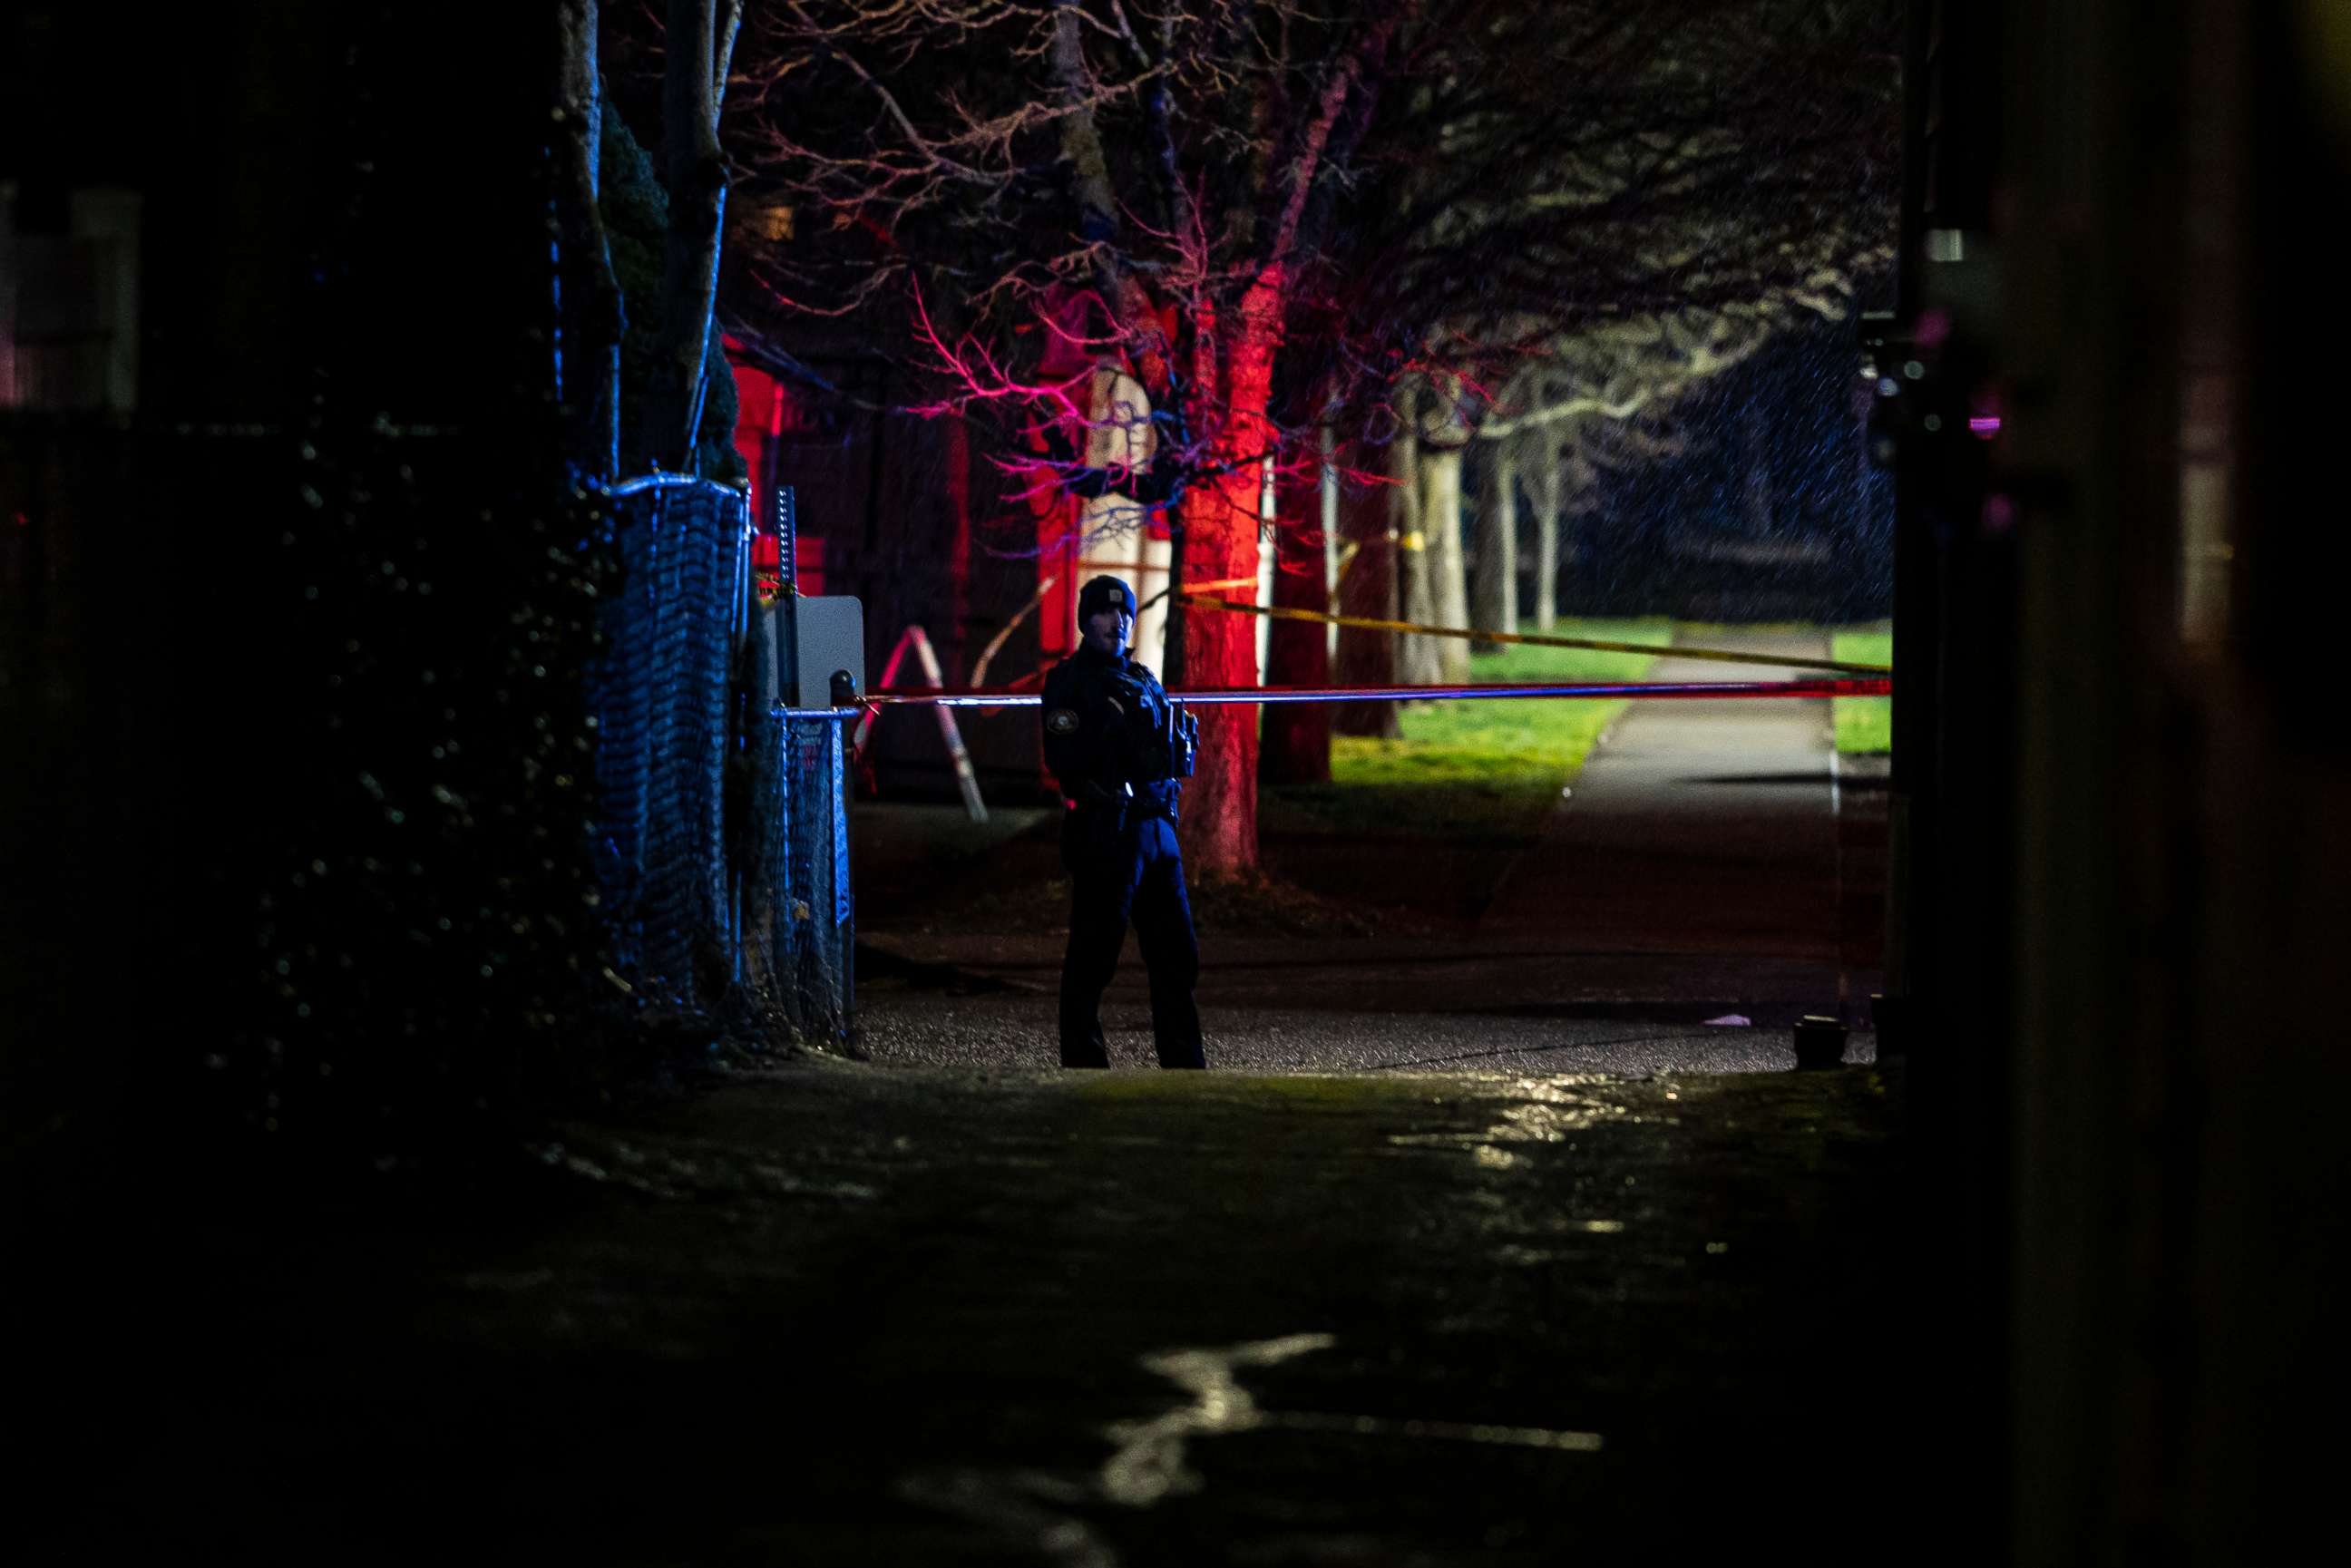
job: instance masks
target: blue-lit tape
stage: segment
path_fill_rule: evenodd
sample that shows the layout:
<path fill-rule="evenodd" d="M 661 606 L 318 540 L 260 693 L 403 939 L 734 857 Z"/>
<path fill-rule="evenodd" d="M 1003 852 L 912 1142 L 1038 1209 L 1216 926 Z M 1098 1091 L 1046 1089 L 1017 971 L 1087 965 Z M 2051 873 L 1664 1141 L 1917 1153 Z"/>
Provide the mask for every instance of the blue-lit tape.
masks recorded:
<path fill-rule="evenodd" d="M 1214 691 L 1178 691 L 1168 694 L 1174 700 L 1195 706 L 1551 698 L 1586 699 L 1689 698 L 1809 698 L 1891 695 L 1892 683 L 1886 676 L 1769 682 L 1378 686 L 1350 688 L 1258 688 Z M 884 692 L 869 693 L 865 702 L 877 706 L 928 706 L 950 707 L 1031 707 L 1042 705 L 1038 693 L 939 691 Z M 789 717 L 850 718 L 862 712 L 861 706 L 783 709 Z"/>

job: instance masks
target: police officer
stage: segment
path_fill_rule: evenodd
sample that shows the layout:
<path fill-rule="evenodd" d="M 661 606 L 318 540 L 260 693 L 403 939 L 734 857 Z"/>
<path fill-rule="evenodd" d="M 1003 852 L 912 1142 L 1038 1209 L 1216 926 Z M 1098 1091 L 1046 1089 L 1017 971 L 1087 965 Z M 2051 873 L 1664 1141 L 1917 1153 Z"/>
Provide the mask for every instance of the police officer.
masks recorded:
<path fill-rule="evenodd" d="M 1136 605 L 1131 588 L 1117 577 L 1099 576 L 1085 583 L 1078 599 L 1081 646 L 1049 674 L 1042 697 L 1045 755 L 1064 798 L 1061 853 L 1073 882 L 1073 905 L 1060 998 L 1060 1058 L 1064 1067 L 1108 1067 L 1098 1005 L 1117 965 L 1130 920 L 1136 928 L 1149 977 L 1155 1043 L 1162 1068 L 1206 1067 L 1196 998 L 1197 949 L 1175 827 L 1183 778 L 1192 773 L 1196 724 L 1177 709 L 1150 669 L 1126 656 Z"/>

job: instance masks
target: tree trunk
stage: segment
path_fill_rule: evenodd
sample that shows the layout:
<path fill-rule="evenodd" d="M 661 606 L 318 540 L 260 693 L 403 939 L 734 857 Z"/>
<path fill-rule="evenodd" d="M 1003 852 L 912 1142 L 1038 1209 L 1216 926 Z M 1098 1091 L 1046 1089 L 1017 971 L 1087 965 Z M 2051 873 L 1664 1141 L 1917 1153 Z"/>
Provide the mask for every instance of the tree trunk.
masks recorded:
<path fill-rule="evenodd" d="M 1469 622 L 1461 524 L 1461 450 L 1457 448 L 1423 452 L 1421 462 L 1421 521 L 1428 540 L 1429 567 L 1435 600 L 1436 622 L 1446 627 L 1467 629 Z M 1447 684 L 1459 684 L 1468 679 L 1468 643 L 1464 638 L 1434 638 L 1437 679 Z"/>
<path fill-rule="evenodd" d="M 1482 631 L 1510 633 L 1518 631 L 1518 569 L 1515 451 L 1507 440 L 1495 440 L 1479 444 L 1484 468 L 1478 508 L 1479 547 L 1472 624 Z M 1479 651 L 1496 651 L 1504 644 L 1482 641 L 1475 645 Z"/>
<path fill-rule="evenodd" d="M 1191 487 L 1184 501 L 1184 580 L 1233 582 L 1212 592 L 1235 603 L 1252 603 L 1259 560 L 1264 456 L 1276 440 L 1267 412 L 1282 305 L 1278 275 L 1252 285 L 1227 330 L 1209 319 L 1197 324 L 1202 349 L 1212 362 L 1195 369 L 1196 395 L 1209 401 L 1196 408 L 1193 429 L 1214 432 L 1212 476 Z M 1249 706 L 1219 705 L 1200 710 L 1200 755 L 1183 812 L 1186 854 L 1195 872 L 1208 875 L 1246 871 L 1256 866 L 1258 714 Z M 1186 618 L 1183 685 L 1201 688 L 1238 688 L 1257 685 L 1255 616 L 1210 610 Z"/>
<path fill-rule="evenodd" d="M 1187 635 L 1191 612 L 1179 597 L 1187 581 L 1196 579 L 1198 574 L 1186 571 L 1186 530 L 1181 514 L 1170 517 L 1170 549 L 1167 574 L 1170 591 L 1166 600 L 1164 623 L 1161 678 L 1170 691 L 1187 684 Z"/>
<path fill-rule="evenodd" d="M 1273 604 L 1322 612 L 1329 602 L 1324 582 L 1324 541 L 1319 526 L 1322 490 L 1318 475 L 1278 480 L 1276 549 L 1277 568 L 1272 585 Z M 1266 784 L 1328 782 L 1330 776 L 1331 708 L 1323 704 L 1270 706 L 1262 710 L 1259 780 Z M 1328 629 L 1321 622 L 1277 619 L 1270 623 L 1265 685 L 1320 686 L 1329 683 Z"/>
<path fill-rule="evenodd" d="M 1530 448 L 1534 459 L 1533 487 L 1537 508 L 1536 625 L 1539 632 L 1549 632 L 1556 627 L 1562 488 L 1562 462 L 1557 438 L 1541 434 Z"/>
<path fill-rule="evenodd" d="M 1417 437 L 1416 392 L 1409 387 L 1400 394 L 1403 427 L 1390 449 L 1401 583 L 1401 620 L 1416 624 L 1437 624 L 1439 620 L 1427 537 L 1425 531 L 1420 447 Z M 1397 664 L 1401 685 L 1434 685 L 1442 677 L 1435 639 L 1401 633 L 1397 641 Z"/>
<path fill-rule="evenodd" d="M 1339 613 L 1356 618 L 1395 621 L 1400 612 L 1395 528 L 1396 488 L 1355 481 L 1343 484 L 1338 496 L 1343 538 L 1356 551 L 1342 580 L 1338 599 Z M 1395 685 L 1397 636 L 1391 632 L 1341 627 L 1334 674 L 1339 685 L 1358 686 Z M 1340 704 L 1333 712 L 1333 727 L 1340 734 L 1392 737 L 1397 734 L 1396 705 L 1393 703 Z M 1361 467 L 1371 456 L 1358 446 L 1351 466 Z"/>
<path fill-rule="evenodd" d="M 1336 434 L 1332 425 L 1326 423 L 1319 426 L 1316 495 L 1316 515 L 1323 549 L 1322 612 L 1336 614 L 1339 574 L 1343 553 Z M 1339 628 L 1334 624 L 1324 625 L 1326 674 L 1336 665 Z"/>
<path fill-rule="evenodd" d="M 705 357 L 714 306 L 727 177 L 716 137 L 716 118 L 726 63 L 720 48 L 720 11 L 737 12 L 715 0 L 669 0 L 663 137 L 668 205 L 657 363 L 659 378 L 652 447 L 664 466 L 680 473 L 692 472 L 703 406 Z"/>
<path fill-rule="evenodd" d="M 618 476 L 619 356 L 626 323 L 624 301 L 613 270 L 600 207 L 599 170 L 602 110 L 598 38 L 599 0 L 558 0 L 557 166 L 556 198 L 560 300 L 557 362 L 566 458 L 582 477 L 607 483 Z"/>

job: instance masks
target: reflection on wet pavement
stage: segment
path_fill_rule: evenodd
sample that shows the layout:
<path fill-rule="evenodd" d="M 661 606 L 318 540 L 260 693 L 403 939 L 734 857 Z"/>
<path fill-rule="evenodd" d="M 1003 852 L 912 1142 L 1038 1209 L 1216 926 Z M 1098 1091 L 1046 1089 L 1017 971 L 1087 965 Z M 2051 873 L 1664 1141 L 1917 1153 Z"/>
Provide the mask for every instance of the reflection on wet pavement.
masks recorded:
<path fill-rule="evenodd" d="M 1476 1132 L 1393 1134 L 1388 1142 L 1405 1147 L 1448 1146 L 1468 1148 L 1478 1165 L 1489 1169 L 1506 1169 L 1519 1164 L 1519 1156 L 1501 1146 L 1510 1144 L 1550 1144 L 1564 1142 L 1570 1133 L 1590 1128 L 1608 1119 L 1632 1114 L 1628 1106 L 1588 1091 L 1606 1082 L 1604 1078 L 1519 1079 L 1496 1087 L 1520 1099 L 1504 1107 L 1495 1124 Z"/>
<path fill-rule="evenodd" d="M 1592 1075 L 951 1071 L 825 1061 L 735 1074 L 721 1087 L 545 1129 L 506 1183 L 467 1197 L 462 1240 L 338 1216 L 330 1250 L 255 1246 L 225 1213 L 190 1231 L 183 1276 L 203 1285 L 163 1337 L 119 1339 L 76 1362 L 179 1396 L 137 1431 L 91 1427 L 74 1474 L 138 1476 L 142 1509 L 87 1510 L 108 1542 L 196 1521 L 267 1474 L 282 1499 L 236 1523 L 252 1542 L 380 1538 L 384 1561 L 449 1561 L 448 1542 L 408 1500 L 417 1486 L 480 1519 L 469 1555 L 590 1561 L 789 1561 L 1114 1568 L 1418 1563 L 1433 1568 L 1541 1568 L 1579 1558 L 1687 1561 L 1818 1484 L 1818 1456 L 1902 1426 L 1878 1342 L 1822 1333 L 1898 1297 L 1900 1081 L 1868 1070 L 1625 1080 Z M 1866 1502 L 1844 1497 L 1811 1522 L 1823 1562 L 1871 1534 Z M 116 1387 L 47 1421 L 100 1422 L 124 1394 Z M 239 1411 L 240 1441 L 215 1440 L 220 1410 Z"/>
<path fill-rule="evenodd" d="M 1255 1402 L 1237 1379 L 1238 1368 L 1269 1365 L 1330 1346 L 1335 1342 L 1328 1333 L 1303 1333 L 1219 1348 L 1177 1350 L 1145 1356 L 1143 1364 L 1192 1395 L 1193 1403 L 1147 1421 L 1116 1423 L 1107 1433 L 1120 1447 L 1102 1470 L 1102 1491 L 1111 1500 L 1129 1506 L 1148 1506 L 1172 1495 L 1198 1490 L 1199 1479 L 1184 1469 L 1185 1445 L 1189 1438 L 1252 1429 L 1263 1422 Z"/>
<path fill-rule="evenodd" d="M 1142 1510 L 1203 1491 L 1207 1482 L 1186 1461 L 1188 1446 L 1200 1439 L 1258 1432 L 1486 1446 L 1582 1454 L 1599 1453 L 1604 1442 L 1598 1433 L 1481 1422 L 1263 1408 L 1241 1380 L 1244 1370 L 1270 1367 L 1335 1345 L 1332 1333 L 1303 1333 L 1223 1346 L 1186 1348 L 1146 1354 L 1140 1364 L 1189 1395 L 1189 1402 L 1148 1418 L 1114 1421 L 1103 1430 L 1114 1451 L 1085 1482 L 1033 1469 L 990 1470 L 970 1468 L 910 1478 L 899 1490 L 907 1500 L 956 1515 L 1040 1552 L 1060 1568 L 1117 1568 L 1122 1559 L 1111 1542 L 1081 1515 L 1092 1504 Z"/>

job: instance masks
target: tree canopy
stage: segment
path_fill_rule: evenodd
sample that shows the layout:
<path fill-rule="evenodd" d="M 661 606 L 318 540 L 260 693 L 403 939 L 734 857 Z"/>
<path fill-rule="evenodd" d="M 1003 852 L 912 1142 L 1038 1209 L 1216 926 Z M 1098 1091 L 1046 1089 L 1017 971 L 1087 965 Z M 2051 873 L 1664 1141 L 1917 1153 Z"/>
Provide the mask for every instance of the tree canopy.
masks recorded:
<path fill-rule="evenodd" d="M 1697 369 L 1681 347 L 1720 356 L 1803 304 L 1834 311 L 1890 245 L 1898 78 L 1894 5 L 1788 0 L 1373 0 L 1343 7 L 1300 0 L 786 0 L 749 16 L 726 100 L 739 201 L 764 211 L 768 242 L 737 258 L 747 329 L 782 337 L 835 319 L 917 372 L 923 408 L 994 427 L 993 457 L 1037 496 L 1123 490 L 1135 507 L 1088 509 L 1092 527 L 1130 528 L 1149 514 L 1171 525 L 1182 583 L 1238 597 L 1255 580 L 1269 471 L 1319 469 L 1325 426 L 1360 451 L 1399 433 L 1398 399 L 1434 410 L 1422 388 L 1461 388 L 1457 414 L 1534 419 L 1545 402 L 1606 395 L 1631 372 L 1686 382 Z M 1255 730 L 1220 714 L 1217 769 L 1198 785 L 1211 864 L 1243 865 L 1253 856 Z M 1237 614 L 1170 621 L 1170 677 L 1236 685 L 1255 681 L 1253 635 Z"/>
<path fill-rule="evenodd" d="M 749 295 L 771 322 L 843 313 L 866 319 L 962 411 L 1083 421 L 1079 371 L 1104 354 L 1147 371 L 1206 324 L 1227 320 L 1270 267 L 1284 268 L 1282 404 L 1322 416 L 1335 399 L 1368 418 L 1400 373 L 1436 363 L 1495 391 L 1530 361 L 1562 361 L 1543 381 L 1576 382 L 1574 337 L 1613 325 L 1702 314 L 1701 339 L 1740 316 L 1761 329 L 1796 301 L 1833 308 L 1888 250 L 1896 165 L 1894 6 L 1764 0 L 1401 1 L 1332 9 L 1281 0 L 894 0 L 887 5 L 796 2 L 754 16 L 728 133 L 747 177 L 738 197 L 789 211 L 789 240 L 741 257 Z"/>

